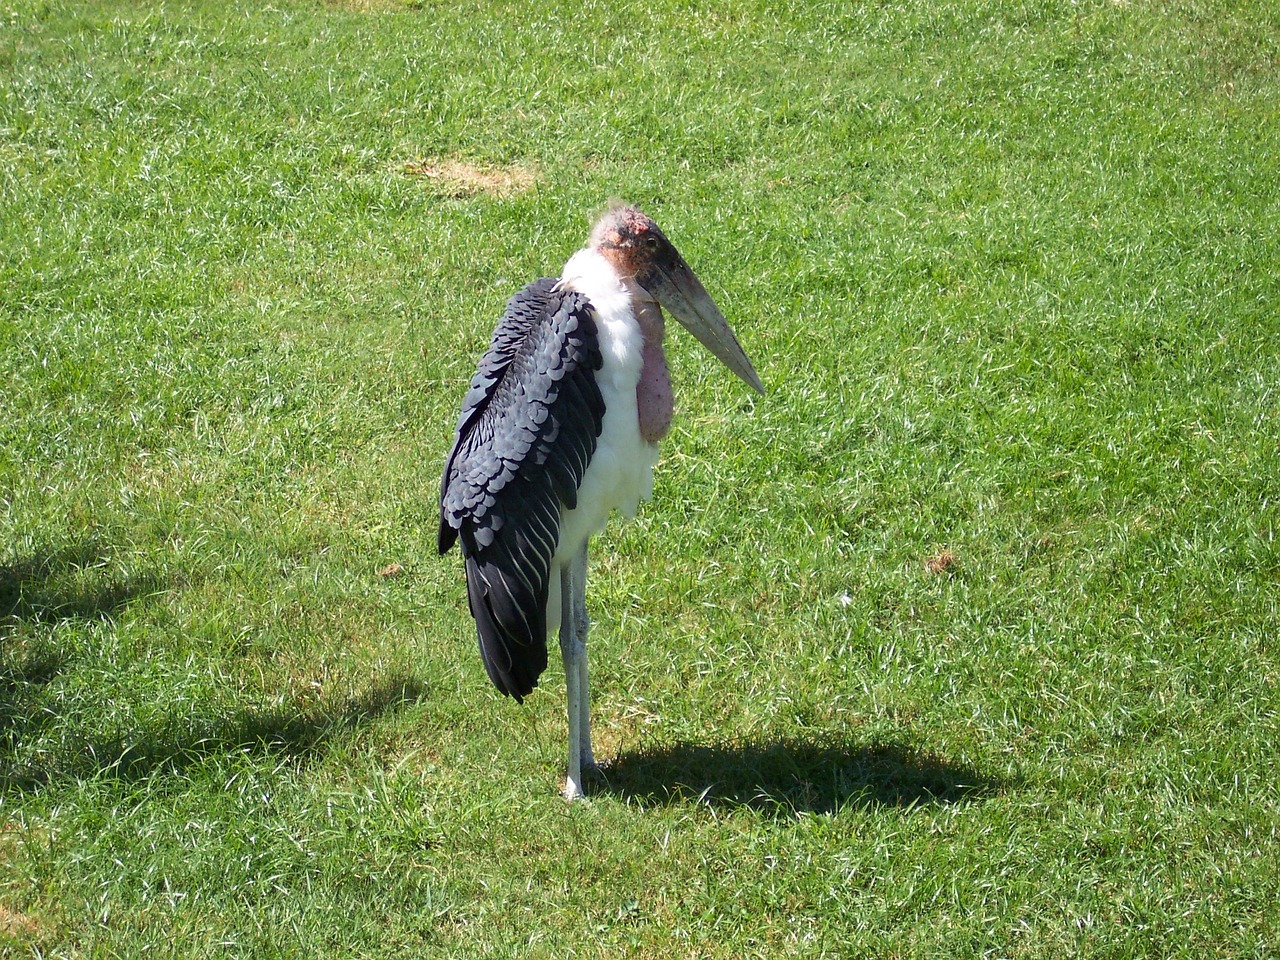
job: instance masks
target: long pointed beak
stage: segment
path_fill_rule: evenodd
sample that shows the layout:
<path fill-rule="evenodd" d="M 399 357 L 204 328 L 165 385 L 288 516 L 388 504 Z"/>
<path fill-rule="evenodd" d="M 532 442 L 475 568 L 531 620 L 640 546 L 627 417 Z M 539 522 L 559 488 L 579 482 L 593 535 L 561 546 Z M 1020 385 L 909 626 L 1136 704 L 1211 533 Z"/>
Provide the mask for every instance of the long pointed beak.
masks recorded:
<path fill-rule="evenodd" d="M 764 387 L 730 326 L 700 281 L 677 252 L 674 257 L 657 264 L 640 282 L 647 291 L 715 356 L 736 375 L 759 393 L 764 394 Z"/>

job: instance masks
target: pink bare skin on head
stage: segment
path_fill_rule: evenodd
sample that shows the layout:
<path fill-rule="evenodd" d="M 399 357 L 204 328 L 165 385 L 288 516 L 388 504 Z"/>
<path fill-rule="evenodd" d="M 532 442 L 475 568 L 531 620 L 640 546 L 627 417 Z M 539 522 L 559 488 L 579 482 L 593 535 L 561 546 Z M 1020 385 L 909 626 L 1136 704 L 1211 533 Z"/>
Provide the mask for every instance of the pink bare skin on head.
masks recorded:
<path fill-rule="evenodd" d="M 589 240 L 589 245 L 598 250 L 612 262 L 622 277 L 634 277 L 654 254 L 653 239 L 666 244 L 665 236 L 654 221 L 638 209 L 631 207 L 617 207 L 604 216 L 596 225 Z"/>

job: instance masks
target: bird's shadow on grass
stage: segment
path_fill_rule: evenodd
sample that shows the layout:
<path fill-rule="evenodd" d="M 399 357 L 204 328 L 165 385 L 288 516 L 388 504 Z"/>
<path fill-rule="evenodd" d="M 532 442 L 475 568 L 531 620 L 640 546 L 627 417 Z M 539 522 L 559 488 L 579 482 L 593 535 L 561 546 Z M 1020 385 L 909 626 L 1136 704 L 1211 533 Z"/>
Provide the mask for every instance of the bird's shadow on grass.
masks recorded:
<path fill-rule="evenodd" d="M 907 809 L 978 801 L 1002 792 L 1006 784 L 974 769 L 899 743 L 856 744 L 842 740 L 816 737 L 783 739 L 764 742 L 729 742 L 707 745 L 684 742 L 624 752 L 605 767 L 595 790 L 647 805 L 694 803 L 717 808 L 751 808 L 782 817 L 808 813 L 834 813 L 847 808 L 875 806 Z"/>

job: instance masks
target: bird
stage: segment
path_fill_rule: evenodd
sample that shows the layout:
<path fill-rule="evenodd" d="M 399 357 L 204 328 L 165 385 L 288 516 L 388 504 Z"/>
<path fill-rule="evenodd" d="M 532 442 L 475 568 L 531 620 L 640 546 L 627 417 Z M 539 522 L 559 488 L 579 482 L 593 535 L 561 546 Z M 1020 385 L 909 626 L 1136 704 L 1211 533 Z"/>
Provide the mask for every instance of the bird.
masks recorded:
<path fill-rule="evenodd" d="M 663 346 L 666 310 L 741 380 L 763 396 L 765 388 L 734 332 L 699 279 L 656 222 L 635 206 L 613 203 L 592 227 L 586 246 L 571 255 L 558 277 L 543 277 L 512 295 L 465 395 L 441 481 L 438 550 L 442 556 L 460 541 L 469 603 L 484 667 L 497 690 L 523 704 L 548 664 L 548 631 L 557 628 L 566 681 L 569 752 L 563 796 L 570 801 L 583 795 L 583 772 L 597 769 L 591 743 L 586 641 L 589 623 L 585 600 L 588 542 L 616 510 L 629 520 L 652 493 L 652 470 L 674 414 L 674 396 Z"/>

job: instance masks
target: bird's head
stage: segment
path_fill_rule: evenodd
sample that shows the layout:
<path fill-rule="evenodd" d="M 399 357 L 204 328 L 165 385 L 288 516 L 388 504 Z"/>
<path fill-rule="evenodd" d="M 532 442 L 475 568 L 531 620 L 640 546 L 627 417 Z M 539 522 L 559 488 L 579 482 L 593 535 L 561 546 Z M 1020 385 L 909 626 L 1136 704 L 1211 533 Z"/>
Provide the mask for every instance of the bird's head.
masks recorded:
<path fill-rule="evenodd" d="M 639 209 L 629 206 L 614 206 L 598 221 L 590 235 L 589 246 L 610 262 L 623 281 L 633 281 L 637 294 L 661 305 L 734 373 L 755 390 L 764 394 L 763 385 L 729 325 L 702 284 L 657 224 Z"/>

